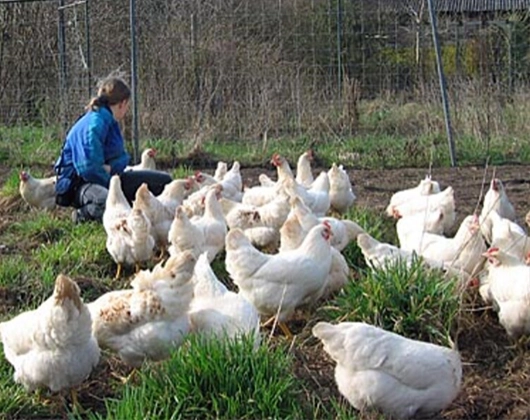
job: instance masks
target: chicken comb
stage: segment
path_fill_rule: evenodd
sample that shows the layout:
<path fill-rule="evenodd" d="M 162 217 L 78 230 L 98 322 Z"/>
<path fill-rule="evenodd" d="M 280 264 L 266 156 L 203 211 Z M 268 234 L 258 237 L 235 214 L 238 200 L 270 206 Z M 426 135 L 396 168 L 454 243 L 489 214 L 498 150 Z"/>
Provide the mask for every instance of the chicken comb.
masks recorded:
<path fill-rule="evenodd" d="M 489 248 L 486 252 L 488 255 L 492 255 L 491 254 L 499 252 L 501 250 L 497 247 L 493 247 Z"/>
<path fill-rule="evenodd" d="M 324 222 L 323 220 L 323 224 L 327 229 L 331 230 L 331 225 L 328 220 L 325 220 Z"/>

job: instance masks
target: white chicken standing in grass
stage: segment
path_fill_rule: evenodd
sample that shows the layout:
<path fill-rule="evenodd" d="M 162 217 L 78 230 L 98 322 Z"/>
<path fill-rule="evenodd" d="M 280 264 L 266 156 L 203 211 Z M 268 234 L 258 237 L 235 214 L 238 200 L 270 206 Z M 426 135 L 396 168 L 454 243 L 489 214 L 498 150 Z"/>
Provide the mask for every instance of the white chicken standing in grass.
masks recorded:
<path fill-rule="evenodd" d="M 106 200 L 105 209 L 102 220 L 104 228 L 108 236 L 112 234 L 114 227 L 130 214 L 132 210 L 131 206 L 125 196 L 123 192 L 119 175 L 113 175 L 110 180 L 109 189 Z"/>
<path fill-rule="evenodd" d="M 124 171 L 145 170 L 156 170 L 156 163 L 155 158 L 157 153 L 155 148 L 147 148 L 142 152 L 139 164 L 127 166 Z"/>
<path fill-rule="evenodd" d="M 202 253 L 195 266 L 193 277 L 194 291 L 194 296 L 189 313 L 192 331 L 200 334 L 209 336 L 237 338 L 243 335 L 253 335 L 255 344 L 259 344 L 260 317 L 255 307 L 241 295 L 228 290 L 225 285 L 218 280 L 208 261 L 207 254 Z"/>
<path fill-rule="evenodd" d="M 46 387 L 53 391 L 58 391 L 77 386 L 88 377 L 100 359 L 100 350 L 91 330 L 91 316 L 80 296 L 80 290 L 76 283 L 61 273 L 56 280 L 53 294 L 35 310 L 28 311 L 0 324 L 0 335 L 6 358 L 15 367 L 14 380 L 30 391 L 40 387 Z M 73 397 L 75 403 L 75 393 Z"/>
<path fill-rule="evenodd" d="M 196 260 L 191 252 L 184 252 L 167 260 L 164 264 L 160 263 L 151 270 L 140 271 L 131 282 L 132 289 L 112 291 L 103 295 L 88 305 L 92 318 L 92 330 L 101 348 L 107 348 L 117 353 L 124 362 L 134 367 L 140 366 L 144 360 L 161 360 L 169 356 L 171 349 L 178 347 L 183 341 L 190 328 L 188 312 L 193 296 L 193 285 L 191 281 Z"/>
<path fill-rule="evenodd" d="M 168 235 L 168 242 L 170 245 L 168 251 L 171 256 L 175 256 L 182 252 L 189 251 L 197 258 L 205 251 L 205 238 L 203 230 L 191 222 L 183 207 L 179 206 L 176 210 L 174 219 L 172 222 Z"/>
<path fill-rule="evenodd" d="M 20 182 L 19 185 L 19 192 L 24 201 L 29 205 L 34 208 L 49 210 L 53 210 L 56 206 L 55 195 L 55 190 L 56 178 L 55 176 L 44 178 L 36 178 L 27 172 L 22 170 L 19 175 Z"/>
<path fill-rule="evenodd" d="M 419 415 L 431 415 L 448 407 L 458 394 L 461 388 L 462 370 L 461 358 L 458 352 L 449 348 L 406 338 L 394 333 L 360 322 L 345 322 L 334 325 L 324 322 L 320 322 L 313 327 L 312 334 L 322 341 L 325 350 L 337 364 L 335 370 L 335 380 L 339 390 L 355 408 L 362 411 L 372 408 L 378 409 L 389 416 L 404 419 Z"/>
<path fill-rule="evenodd" d="M 299 247 L 293 250 L 271 255 L 265 254 L 254 248 L 248 239 L 240 229 L 234 229 L 228 232 L 226 239 L 226 268 L 234 282 L 239 288 L 241 294 L 255 306 L 261 315 L 271 317 L 277 316 L 280 328 L 288 337 L 292 336 L 285 323 L 297 307 L 314 302 L 320 298 L 325 290 L 327 277 L 330 271 L 332 259 L 330 240 L 332 233 L 329 223 L 325 222 L 312 228 Z"/>
<path fill-rule="evenodd" d="M 138 272 L 141 264 L 152 259 L 154 253 L 155 241 L 151 233 L 151 223 L 143 211 L 137 207 L 136 201 L 131 212 L 127 217 L 120 220 L 110 230 L 107 237 L 106 246 L 109 253 L 117 265 L 116 279 L 120 277 L 124 265 L 127 266 L 134 266 Z"/>
<path fill-rule="evenodd" d="M 451 278 L 458 278 L 461 284 L 466 285 L 470 279 L 469 274 L 460 268 L 450 263 L 420 256 L 414 251 L 409 251 L 401 249 L 393 245 L 381 242 L 366 233 L 361 233 L 357 238 L 357 242 L 368 266 L 374 269 L 384 269 L 400 261 L 404 261 L 409 266 L 419 259 L 420 259 L 425 266 L 433 269 L 440 270 L 445 273 L 446 277 Z"/>
<path fill-rule="evenodd" d="M 346 213 L 353 205 L 356 197 L 353 191 L 351 182 L 349 177 L 342 165 L 337 166 L 334 162 L 329 170 L 328 174 L 330 185 L 329 195 L 330 197 L 330 208 L 340 214 Z"/>
<path fill-rule="evenodd" d="M 161 201 L 156 198 L 148 188 L 147 184 L 143 182 L 136 192 L 135 201 L 136 206 L 147 216 L 151 224 L 151 232 L 155 240 L 156 245 L 163 255 L 168 245 L 168 234 L 174 215 Z"/>

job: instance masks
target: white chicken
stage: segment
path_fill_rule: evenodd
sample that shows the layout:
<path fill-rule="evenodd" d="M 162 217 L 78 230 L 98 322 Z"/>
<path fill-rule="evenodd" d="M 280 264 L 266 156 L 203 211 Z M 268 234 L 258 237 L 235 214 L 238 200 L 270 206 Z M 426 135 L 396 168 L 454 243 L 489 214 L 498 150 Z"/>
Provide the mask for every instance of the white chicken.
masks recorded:
<path fill-rule="evenodd" d="M 205 239 L 203 230 L 191 222 L 182 206 L 180 206 L 176 209 L 174 220 L 173 220 L 168 233 L 168 241 L 170 245 L 168 251 L 171 256 L 175 256 L 185 251 L 191 251 L 197 259 L 205 249 Z"/>
<path fill-rule="evenodd" d="M 109 189 L 106 200 L 105 209 L 102 220 L 104 228 L 108 236 L 112 235 L 116 225 L 122 222 L 122 220 L 128 217 L 132 210 L 131 206 L 125 196 L 122 189 L 120 175 L 113 175 L 110 180 Z"/>
<path fill-rule="evenodd" d="M 151 260 L 154 254 L 155 241 L 151 233 L 151 223 L 142 210 L 138 208 L 135 201 L 131 213 L 126 217 L 117 222 L 115 226 L 111 228 L 107 237 L 106 246 L 109 253 L 117 265 L 116 279 L 120 277 L 123 266 L 135 266 L 138 272 L 141 263 Z"/>
<path fill-rule="evenodd" d="M 101 348 L 107 348 L 117 353 L 124 362 L 135 367 L 140 366 L 145 359 L 161 360 L 169 356 L 171 349 L 178 347 L 183 341 L 190 328 L 188 312 L 193 296 L 193 285 L 191 281 L 196 260 L 191 252 L 184 252 L 168 259 L 165 264 L 159 263 L 152 271 L 144 270 L 139 272 L 131 283 L 133 289 L 113 291 L 107 293 L 88 305 L 92 318 L 92 330 Z"/>
<path fill-rule="evenodd" d="M 330 270 L 332 261 L 330 239 L 332 233 L 328 223 L 324 222 L 311 230 L 302 243 L 297 249 L 272 255 L 264 254 L 254 248 L 248 239 L 240 229 L 230 230 L 226 238 L 226 268 L 234 282 L 239 288 L 241 294 L 255 306 L 260 314 L 271 317 L 277 315 L 280 327 L 288 337 L 292 335 L 284 323 L 298 306 L 313 303 L 322 296 L 326 286 L 326 280 Z"/>
<path fill-rule="evenodd" d="M 480 233 L 479 218 L 475 215 L 465 217 L 454 238 L 447 238 L 443 236 L 425 232 L 419 234 L 422 238 L 414 242 L 419 244 L 418 248 L 414 250 L 424 257 L 433 260 L 437 260 L 462 269 L 469 274 L 472 275 L 480 271 L 484 263 L 484 259 L 482 255 L 487 249 Z"/>
<path fill-rule="evenodd" d="M 401 249 L 412 251 L 420 248 L 422 238 L 424 232 L 442 235 L 444 227 L 443 222 L 443 211 L 437 208 L 436 210 L 413 214 L 409 216 L 398 219 L 396 226 L 397 235 Z"/>
<path fill-rule="evenodd" d="M 76 283 L 66 276 L 61 274 L 56 279 L 53 295 L 36 309 L 22 313 L 8 321 L 0 323 L 0 335 L 6 358 L 15 368 L 14 381 L 21 384 L 29 391 L 45 386 L 52 391 L 58 391 L 76 386 L 86 379 L 100 359 L 100 350 L 91 330 L 91 316 L 80 296 L 80 290 Z"/>
<path fill-rule="evenodd" d="M 438 182 L 432 180 L 430 176 L 426 176 L 426 178 L 420 181 L 419 185 L 413 188 L 408 189 L 396 192 L 391 196 L 390 202 L 386 210 L 387 216 L 394 216 L 395 213 L 394 208 L 399 205 L 404 203 L 419 196 L 423 196 L 440 193 L 440 187 Z"/>
<path fill-rule="evenodd" d="M 278 180 L 270 185 L 264 186 L 257 186 L 245 189 L 242 198 L 242 203 L 253 205 L 259 207 L 275 199 L 280 192 L 284 191 L 285 185 L 289 182 L 293 184 L 293 189 L 297 186 L 304 191 L 306 190 L 296 182 L 289 164 L 287 160 L 282 156 L 276 153 L 272 157 L 271 162 L 277 169 Z M 260 182 L 262 178 L 260 175 Z"/>
<path fill-rule="evenodd" d="M 279 231 L 286 219 L 290 209 L 288 196 L 284 194 L 279 194 L 275 199 L 260 207 L 255 206 L 222 199 L 221 201 L 227 224 L 230 229 L 235 228 L 240 228 L 255 246 L 262 248 L 277 248 L 280 240 L 280 235 Z"/>
<path fill-rule="evenodd" d="M 334 162 L 329 170 L 328 174 L 330 185 L 329 193 L 331 210 L 332 209 L 340 214 L 346 213 L 353 204 L 356 199 L 356 197 L 353 191 L 351 182 L 349 177 L 342 165 L 338 166 Z"/>
<path fill-rule="evenodd" d="M 481 225 L 481 231 L 487 242 L 491 244 L 492 239 L 491 234 L 492 223 L 490 219 L 490 215 L 492 211 L 496 211 L 501 217 L 514 222 L 516 221 L 516 213 L 514 208 L 507 196 L 503 183 L 499 179 L 495 178 L 490 182 L 490 187 L 485 196 L 483 206 L 480 217 Z"/>
<path fill-rule="evenodd" d="M 156 163 L 155 158 L 157 153 L 155 148 L 146 148 L 142 153 L 140 159 L 140 163 L 134 165 L 130 165 L 125 168 L 125 171 L 144 170 L 156 170 Z"/>
<path fill-rule="evenodd" d="M 152 194 L 146 183 L 142 183 L 142 185 L 136 190 L 135 203 L 138 209 L 142 210 L 152 224 L 151 232 L 155 240 L 156 246 L 160 249 L 162 254 L 167 249 L 168 243 L 168 233 L 172 222 L 174 218 L 174 213 L 171 213 L 168 207 L 167 207 Z"/>
<path fill-rule="evenodd" d="M 281 241 L 280 252 L 289 251 L 298 248 L 311 229 L 315 226 L 324 221 L 330 226 L 332 234 L 331 243 L 332 247 L 331 251 L 332 259 L 330 270 L 326 280 L 326 287 L 322 297 L 325 298 L 334 293 L 342 289 L 349 279 L 350 271 L 348 264 L 344 257 L 340 252 L 333 244 L 333 240 L 335 236 L 335 231 L 345 231 L 346 229 L 342 221 L 332 218 L 321 218 L 320 220 L 302 203 L 300 199 L 296 198 L 293 202 L 293 208 L 288 218 L 281 229 Z M 353 221 L 351 223 L 357 226 Z M 345 235 L 343 232 L 340 234 Z"/>
<path fill-rule="evenodd" d="M 491 223 L 491 246 L 494 247 L 499 248 L 523 261 L 530 251 L 530 239 L 522 228 L 518 224 L 500 216 L 494 209 L 489 214 L 488 218 Z"/>
<path fill-rule="evenodd" d="M 522 335 L 526 335 L 530 334 L 530 268 L 528 265 L 530 262 L 530 255 L 526 256 L 525 262 L 521 262 L 518 258 L 504 252 L 498 248 L 491 248 L 484 254 L 488 260 L 487 268 L 488 272 L 487 284 L 486 290 L 481 290 L 481 294 L 487 295 L 487 300 L 491 300 L 498 313 L 499 320 L 500 324 L 504 327 L 510 337 L 514 338 L 518 338 Z"/>
<path fill-rule="evenodd" d="M 32 207 L 47 210 L 52 210 L 56 207 L 55 194 L 56 177 L 55 176 L 44 178 L 36 178 L 27 172 L 22 170 L 19 175 L 20 182 L 19 185 L 19 192 L 25 202 Z"/>
<path fill-rule="evenodd" d="M 159 194 L 156 198 L 168 209 L 171 214 L 175 213 L 177 207 L 183 204 L 183 202 L 192 192 L 193 183 L 192 179 L 189 178 L 185 179 L 176 179 L 165 185 L 165 186 L 161 194 Z"/>
<path fill-rule="evenodd" d="M 407 338 L 361 322 L 345 322 L 335 325 L 324 322 L 320 322 L 313 327 L 312 334 L 321 340 L 325 350 L 337 364 L 335 370 L 335 380 L 339 390 L 356 409 L 363 411 L 370 408 L 375 408 L 392 417 L 403 419 L 434 414 L 448 407 L 458 394 L 461 388 L 462 366 L 460 355 L 456 350 Z"/>
<path fill-rule="evenodd" d="M 204 213 L 205 203 L 205 197 L 207 192 L 211 190 L 217 191 L 216 192 L 218 199 L 222 199 L 222 186 L 218 183 L 202 187 L 191 194 L 185 199 L 183 203 L 183 207 L 188 217 L 199 216 Z"/>
<path fill-rule="evenodd" d="M 192 330 L 197 333 L 209 336 L 238 338 L 242 335 L 253 335 L 255 343 L 259 343 L 260 318 L 256 308 L 241 295 L 228 290 L 217 278 L 208 261 L 207 254 L 203 252 L 197 261 L 193 274 L 194 296 L 189 313 Z"/>
<path fill-rule="evenodd" d="M 222 196 L 231 200 L 241 202 L 243 195 L 242 189 L 243 187 L 242 179 L 240 171 L 240 163 L 236 160 L 230 169 L 226 172 L 221 180 L 219 180 L 214 176 L 209 175 L 203 172 L 197 172 L 195 175 L 195 179 L 201 187 L 211 186 L 217 184 L 221 185 L 222 189 Z"/>
<path fill-rule="evenodd" d="M 206 193 L 205 200 L 205 210 L 203 216 L 196 216 L 189 220 L 190 222 L 201 231 L 204 238 L 204 247 L 203 251 L 207 251 L 208 255 L 208 260 L 211 262 L 219 252 L 223 250 L 225 245 L 225 239 L 227 232 L 227 225 L 215 190 L 211 190 Z"/>
<path fill-rule="evenodd" d="M 220 161 L 217 164 L 217 166 L 213 176 L 216 181 L 218 182 L 222 181 L 224 177 L 228 170 L 228 166 L 226 162 Z"/>
<path fill-rule="evenodd" d="M 310 187 L 314 180 L 311 167 L 311 162 L 313 161 L 314 157 L 313 151 L 310 148 L 309 150 L 301 154 L 298 159 L 297 164 L 296 177 L 296 181 L 301 185 L 308 188 Z"/>
<path fill-rule="evenodd" d="M 448 233 L 452 227 L 456 219 L 454 195 L 454 191 L 452 187 L 449 187 L 439 193 L 427 195 L 420 195 L 400 204 L 393 206 L 392 211 L 395 218 L 406 217 L 415 214 L 435 211 L 439 208 L 443 214 L 443 219 L 444 233 Z"/>
<path fill-rule="evenodd" d="M 419 259 L 420 257 L 416 252 L 403 250 L 393 245 L 380 242 L 366 233 L 362 233 L 357 238 L 357 242 L 365 259 L 367 265 L 375 269 L 384 269 L 388 266 L 394 264 L 399 261 L 404 261 L 409 266 Z M 421 260 L 424 265 L 432 269 L 440 270 L 445 273 L 446 277 L 451 278 L 458 278 L 461 284 L 467 284 L 469 280 L 469 274 L 457 267 L 445 262 L 421 256 Z"/>
<path fill-rule="evenodd" d="M 319 223 L 326 221 L 330 224 L 333 234 L 331 240 L 331 245 L 340 252 L 352 241 L 356 239 L 358 235 L 364 231 L 358 224 L 350 220 L 345 219 L 341 220 L 331 217 L 317 217 L 303 202 L 300 198 L 296 197 L 290 200 L 291 210 L 285 222 L 280 229 L 280 251 L 294 249 L 298 247 L 310 229 Z"/>

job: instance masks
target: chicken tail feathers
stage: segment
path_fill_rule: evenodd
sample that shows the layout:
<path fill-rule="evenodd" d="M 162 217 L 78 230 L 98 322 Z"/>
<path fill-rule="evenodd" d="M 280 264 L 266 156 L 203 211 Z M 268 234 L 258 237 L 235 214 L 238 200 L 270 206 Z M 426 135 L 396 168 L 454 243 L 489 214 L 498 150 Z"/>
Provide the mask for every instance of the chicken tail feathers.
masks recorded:
<path fill-rule="evenodd" d="M 335 330 L 336 330 L 335 326 L 329 323 L 325 322 L 319 322 L 313 327 L 312 332 L 313 336 L 317 337 L 318 338 L 323 341 L 329 340 L 334 333 L 335 335 Z"/>
<path fill-rule="evenodd" d="M 59 274 L 56 280 L 55 284 L 54 295 L 56 305 L 61 305 L 67 300 L 71 300 L 80 312 L 82 309 L 83 302 L 80 297 L 80 291 L 78 285 L 72 280 L 67 276 L 63 274 Z"/>

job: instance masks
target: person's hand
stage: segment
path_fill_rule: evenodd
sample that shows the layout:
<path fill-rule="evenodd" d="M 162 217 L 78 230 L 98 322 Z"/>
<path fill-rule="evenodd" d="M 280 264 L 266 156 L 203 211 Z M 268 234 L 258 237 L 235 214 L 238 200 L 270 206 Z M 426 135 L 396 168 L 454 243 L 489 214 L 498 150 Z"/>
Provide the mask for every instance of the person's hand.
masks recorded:
<path fill-rule="evenodd" d="M 104 164 L 103 167 L 106 172 L 110 174 L 111 172 L 111 167 L 110 165 Z"/>

